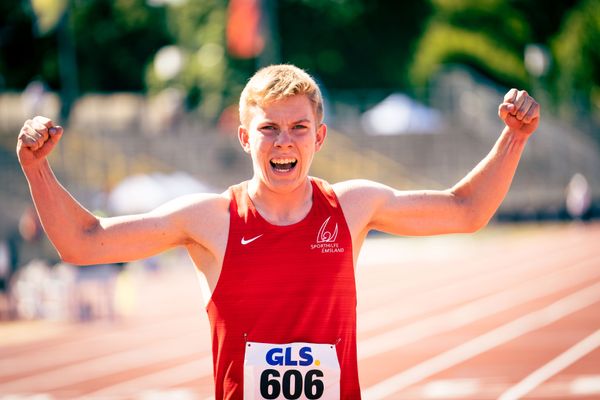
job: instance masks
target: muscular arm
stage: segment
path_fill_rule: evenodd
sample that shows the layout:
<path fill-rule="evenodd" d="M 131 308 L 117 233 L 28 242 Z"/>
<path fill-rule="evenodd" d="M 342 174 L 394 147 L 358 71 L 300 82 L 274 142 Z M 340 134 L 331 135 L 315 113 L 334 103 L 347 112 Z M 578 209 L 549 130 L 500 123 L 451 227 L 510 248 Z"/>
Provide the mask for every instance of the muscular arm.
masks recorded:
<path fill-rule="evenodd" d="M 182 204 L 168 204 L 146 214 L 107 218 L 96 217 L 77 202 L 56 179 L 46 160 L 39 168 L 24 170 L 28 180 L 33 200 L 45 231 L 62 258 L 66 261 L 77 264 L 89 264 L 128 261 L 149 256 L 184 243 L 187 237 L 184 226 L 178 217 L 178 211 L 182 213 Z"/>
<path fill-rule="evenodd" d="M 528 138 L 537 127 L 539 116 L 539 107 L 526 92 L 517 92 L 514 88 L 505 97 L 499 108 L 499 115 L 506 125 L 496 143 L 488 155 L 470 172 L 452 188 L 441 191 L 399 191 L 383 185 L 367 181 L 353 181 L 344 183 L 337 188 L 342 204 L 350 219 L 355 222 L 357 232 L 364 232 L 373 229 L 401 235 L 430 235 L 448 233 L 473 232 L 486 225 L 492 217 L 507 193 Z"/>
<path fill-rule="evenodd" d="M 149 256 L 179 245 L 195 242 L 201 245 L 211 245 L 207 235 L 212 231 L 209 216 L 213 215 L 223 201 L 219 195 L 196 195 L 183 197 L 168 203 L 151 212 L 144 214 L 107 218 L 96 217 L 78 203 L 58 181 L 52 171 L 46 157 L 62 134 L 62 129 L 54 127 L 51 121 L 46 119 L 35 119 L 27 123 L 20 133 L 17 149 L 22 168 L 28 181 L 32 197 L 43 227 L 62 259 L 75 264 L 91 264 L 128 261 Z"/>

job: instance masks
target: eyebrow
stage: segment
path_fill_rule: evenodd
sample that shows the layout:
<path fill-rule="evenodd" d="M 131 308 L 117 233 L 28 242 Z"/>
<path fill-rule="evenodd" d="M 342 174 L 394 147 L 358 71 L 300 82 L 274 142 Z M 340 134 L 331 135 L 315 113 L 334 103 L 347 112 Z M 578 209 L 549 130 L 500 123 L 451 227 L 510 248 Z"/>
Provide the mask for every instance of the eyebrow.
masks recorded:
<path fill-rule="evenodd" d="M 311 120 L 307 118 L 303 118 L 292 122 L 292 124 L 307 123 L 311 124 Z M 265 124 L 271 124 L 278 125 L 278 123 L 270 119 L 266 119 L 260 123 L 260 125 Z"/>
<path fill-rule="evenodd" d="M 308 118 L 305 118 L 298 120 L 294 122 L 295 124 L 302 123 L 311 123 L 311 122 Z"/>

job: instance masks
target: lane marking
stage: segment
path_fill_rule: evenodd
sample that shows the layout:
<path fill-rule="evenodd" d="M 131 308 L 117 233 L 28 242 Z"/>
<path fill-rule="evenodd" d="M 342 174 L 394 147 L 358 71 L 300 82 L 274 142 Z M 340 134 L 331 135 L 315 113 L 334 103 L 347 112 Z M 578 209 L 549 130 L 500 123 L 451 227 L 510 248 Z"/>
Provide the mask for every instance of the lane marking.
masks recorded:
<path fill-rule="evenodd" d="M 570 393 L 574 395 L 587 396 L 595 394 L 600 394 L 600 375 L 585 375 L 577 378 L 572 381 L 570 385 Z"/>
<path fill-rule="evenodd" d="M 151 347 L 145 346 L 122 352 L 71 364 L 45 372 L 31 375 L 0 384 L 0 392 L 17 392 L 21 390 L 39 390 L 47 391 L 75 384 L 107 375 L 128 371 L 135 368 L 147 367 L 148 365 L 191 355 L 198 352 L 196 349 L 189 349 L 188 341 L 181 337 L 174 337 Z M 193 332 L 187 335 L 195 338 L 197 333 Z"/>
<path fill-rule="evenodd" d="M 195 393 L 190 390 L 182 389 L 175 389 L 171 390 L 155 390 L 145 391 L 134 398 L 137 400 L 195 400 L 196 398 Z"/>
<path fill-rule="evenodd" d="M 500 396 L 498 400 L 517 400 L 525 395 L 550 378 L 571 365 L 589 353 L 600 347 L 600 329 L 599 329 L 558 356 L 538 369 L 533 372 L 522 380 L 507 390 Z"/>
<path fill-rule="evenodd" d="M 529 313 L 446 351 L 438 355 L 390 377 L 366 389 L 363 393 L 364 400 L 374 400 L 383 399 L 427 378 L 519 337 L 527 333 L 544 327 L 588 306 L 600 301 L 600 283 L 596 283 L 563 298 L 539 310 Z"/>
<path fill-rule="evenodd" d="M 580 284 L 600 276 L 600 270 L 597 266 L 600 258 L 584 261 L 534 280 L 525 282 L 520 285 L 476 300 L 441 314 L 435 315 L 363 340 L 358 342 L 358 359 L 361 360 L 378 355 L 422 339 L 463 327 L 469 324 L 484 318 L 548 295 Z M 592 268 L 587 274 L 585 268 Z"/>
<path fill-rule="evenodd" d="M 532 272 L 536 272 L 540 269 L 545 270 L 549 268 L 547 258 L 556 261 L 555 255 L 565 254 L 561 248 L 551 252 L 543 259 L 538 259 L 532 262 L 529 258 L 522 256 L 512 260 L 508 268 L 504 267 L 506 260 L 497 259 L 498 265 L 491 268 L 492 272 L 482 271 L 471 276 L 458 279 L 458 282 L 436 288 L 409 298 L 394 299 L 386 302 L 384 306 L 361 313 L 358 319 L 358 333 L 362 334 L 379 328 L 383 328 L 401 320 L 437 310 L 448 306 L 482 296 L 513 283 L 505 281 L 514 277 L 514 281 L 521 282 L 525 279 L 534 279 L 539 277 L 525 278 L 518 274 L 514 274 L 515 271 L 522 272 L 526 275 Z M 409 301 L 416 307 L 398 309 L 398 303 Z M 449 294 L 453 296 L 451 304 L 448 299 Z M 554 267 L 563 269 L 558 262 Z M 527 270 L 521 267 L 527 263 Z M 590 257 L 582 257 L 583 262 Z M 527 257 L 531 257 L 530 253 Z"/>
<path fill-rule="evenodd" d="M 479 392 L 481 385 L 479 379 L 448 379 L 446 380 L 438 380 L 427 383 L 423 388 L 421 392 L 422 398 L 431 399 L 463 399 L 467 397 L 472 396 Z"/>
<path fill-rule="evenodd" d="M 117 396 L 121 398 L 125 396 L 130 396 L 140 392 L 140 390 L 147 388 L 159 388 L 172 387 L 213 375 L 213 361 L 212 356 L 205 356 L 205 357 L 157 372 L 151 373 L 106 387 L 94 392 L 86 394 L 85 397 L 96 396 Z"/>
<path fill-rule="evenodd" d="M 154 346 L 172 337 L 174 333 L 179 334 L 189 333 L 190 327 L 197 325 L 198 316 L 187 316 L 182 318 L 177 317 L 169 321 L 169 330 L 165 330 L 163 321 L 112 332 L 106 332 L 89 337 L 80 338 L 73 335 L 66 337 L 64 341 L 56 344 L 42 352 L 38 351 L 31 351 L 25 354 L 20 353 L 9 357 L 3 358 L 3 362 L 10 364 L 11 368 L 0 370 L 0 379 L 20 374 L 32 375 L 45 372 L 44 369 L 52 369 L 61 368 L 67 364 L 87 361 L 91 358 L 99 358 L 105 356 L 102 352 L 106 346 L 115 343 L 121 343 L 135 336 L 137 346 Z M 110 351 L 112 355 L 131 351 L 131 347 L 116 348 L 112 347 Z M 211 350 L 207 344 L 202 350 Z"/>
<path fill-rule="evenodd" d="M 37 320 L 31 321 L 27 320 L 5 321 L 0 321 L 0 345 L 5 349 L 15 346 L 22 346 L 34 341 L 47 341 L 51 343 L 58 338 L 70 333 L 75 327 L 59 322 L 44 320 Z"/>

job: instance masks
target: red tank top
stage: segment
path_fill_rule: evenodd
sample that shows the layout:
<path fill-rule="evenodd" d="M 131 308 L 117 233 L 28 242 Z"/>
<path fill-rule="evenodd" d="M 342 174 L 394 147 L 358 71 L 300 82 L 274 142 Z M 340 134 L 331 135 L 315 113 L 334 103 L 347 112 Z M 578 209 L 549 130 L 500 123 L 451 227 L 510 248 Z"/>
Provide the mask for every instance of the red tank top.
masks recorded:
<path fill-rule="evenodd" d="M 220 277 L 207 308 L 212 334 L 212 344 L 216 392 L 216 399 L 242 399 L 245 342 L 284 343 L 301 342 L 335 344 L 341 372 L 340 381 L 340 399 L 360 400 L 356 350 L 356 294 L 351 236 L 339 202 L 331 187 L 324 181 L 311 178 L 313 193 L 311 210 L 302 221 L 288 226 L 272 225 L 259 215 L 248 195 L 246 182 L 231 187 L 230 226 L 227 245 Z"/>

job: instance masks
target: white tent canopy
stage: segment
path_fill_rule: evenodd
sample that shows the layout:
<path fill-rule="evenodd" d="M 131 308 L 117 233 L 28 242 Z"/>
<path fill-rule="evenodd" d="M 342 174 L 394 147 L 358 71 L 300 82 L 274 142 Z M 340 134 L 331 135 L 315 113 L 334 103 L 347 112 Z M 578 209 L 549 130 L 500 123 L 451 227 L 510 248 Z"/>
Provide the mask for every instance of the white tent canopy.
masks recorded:
<path fill-rule="evenodd" d="M 108 208 L 111 213 L 122 214 L 131 214 L 147 212 L 161 205 L 168 201 L 187 194 L 213 192 L 211 188 L 188 174 L 183 172 L 177 172 L 170 174 L 165 174 L 159 173 L 134 175 L 126 178 L 117 185 L 111 192 L 108 197 Z"/>
<path fill-rule="evenodd" d="M 394 93 L 364 113 L 361 117 L 361 122 L 364 130 L 370 135 L 425 134 L 441 133 L 444 122 L 441 113 L 420 103 L 401 93 Z"/>

